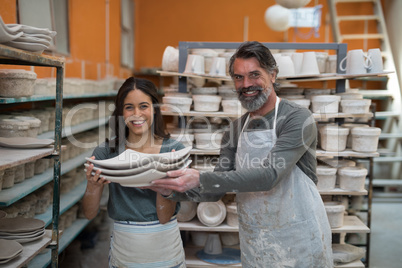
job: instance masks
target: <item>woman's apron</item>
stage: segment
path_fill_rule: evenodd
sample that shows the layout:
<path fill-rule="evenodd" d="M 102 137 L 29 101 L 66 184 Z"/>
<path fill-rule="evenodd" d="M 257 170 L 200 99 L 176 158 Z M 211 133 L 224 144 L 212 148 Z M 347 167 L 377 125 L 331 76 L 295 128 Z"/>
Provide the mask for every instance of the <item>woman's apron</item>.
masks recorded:
<path fill-rule="evenodd" d="M 281 180 L 274 188 L 268 191 L 238 193 L 236 199 L 238 206 L 240 243 L 242 263 L 243 267 L 275 267 L 320 268 L 333 267 L 331 241 L 331 230 L 322 200 L 313 181 L 308 177 L 295 165 L 289 175 Z M 261 161 L 266 158 L 276 142 L 276 122 L 279 103 L 278 96 L 276 100 L 274 121 L 272 130 L 267 130 L 247 132 L 242 131 L 239 138 L 236 159 L 236 170 L 245 169 L 243 160 L 247 157 L 250 161 L 258 159 Z M 245 125 L 249 122 L 247 117 Z"/>
<path fill-rule="evenodd" d="M 109 256 L 109 268 L 131 267 L 150 268 L 160 267 L 167 268 L 181 268 L 186 267 L 185 262 L 185 256 L 176 217 L 173 217 L 167 224 L 160 224 L 159 221 L 141 222 L 115 221 L 111 241 Z"/>

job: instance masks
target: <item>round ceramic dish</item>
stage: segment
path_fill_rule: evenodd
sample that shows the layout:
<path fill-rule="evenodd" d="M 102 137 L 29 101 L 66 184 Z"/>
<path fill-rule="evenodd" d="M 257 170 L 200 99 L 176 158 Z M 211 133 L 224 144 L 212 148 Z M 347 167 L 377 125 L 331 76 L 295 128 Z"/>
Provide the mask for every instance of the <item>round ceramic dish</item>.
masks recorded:
<path fill-rule="evenodd" d="M 224 204 L 220 199 L 219 201 L 215 202 L 200 202 L 197 208 L 197 216 L 201 223 L 207 226 L 211 227 L 220 225 L 225 219 L 226 217 L 226 208 Z"/>
<path fill-rule="evenodd" d="M 180 207 L 181 206 L 179 211 L 177 214 L 177 220 L 180 222 L 185 222 L 190 221 L 196 216 L 197 210 L 197 204 L 196 202 L 184 201 L 182 202 L 180 202 Z"/>

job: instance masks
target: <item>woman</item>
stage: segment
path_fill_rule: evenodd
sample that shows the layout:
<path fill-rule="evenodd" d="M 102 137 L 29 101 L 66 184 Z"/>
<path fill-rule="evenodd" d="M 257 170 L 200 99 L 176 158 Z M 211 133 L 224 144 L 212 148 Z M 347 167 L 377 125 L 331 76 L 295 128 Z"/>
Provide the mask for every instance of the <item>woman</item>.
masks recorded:
<path fill-rule="evenodd" d="M 88 181 L 86 191 L 83 198 L 83 208 L 85 216 L 89 219 L 93 219 L 98 214 L 101 196 L 105 184 L 109 184 L 108 215 L 115 221 L 111 241 L 109 256 L 109 267 L 185 267 L 184 252 L 175 214 L 176 214 L 180 206 L 176 202 L 163 198 L 160 194 L 148 189 L 124 187 L 117 183 L 112 183 L 103 178 L 99 170 L 92 176 L 93 166 L 92 163 L 87 169 L 86 175 Z M 95 148 L 92 158 L 100 160 L 112 158 L 120 154 L 128 148 L 143 153 L 157 154 L 185 148 L 182 144 L 169 138 L 165 131 L 158 101 L 156 86 L 148 80 L 130 77 L 124 83 L 119 90 L 115 102 L 115 110 L 112 116 L 114 123 L 114 129 L 115 138 L 109 140 Z"/>

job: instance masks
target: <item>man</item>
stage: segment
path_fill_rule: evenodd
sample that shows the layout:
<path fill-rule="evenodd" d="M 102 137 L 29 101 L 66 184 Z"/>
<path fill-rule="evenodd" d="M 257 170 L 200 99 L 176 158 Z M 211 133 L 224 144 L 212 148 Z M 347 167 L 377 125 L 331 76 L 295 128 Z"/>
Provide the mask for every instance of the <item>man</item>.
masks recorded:
<path fill-rule="evenodd" d="M 238 49 L 231 59 L 229 70 L 242 106 L 249 111 L 233 123 L 231 130 L 224 134 L 219 162 L 213 172 L 200 173 L 193 169 L 180 170 L 167 172 L 170 178 L 153 181 L 154 186 L 174 200 L 210 201 L 219 197 L 226 192 L 236 192 L 239 220 L 239 232 L 242 263 L 243 267 L 320 267 L 332 267 L 331 231 L 322 201 L 315 184 L 317 180 L 315 151 L 317 130 L 310 111 L 286 100 L 280 100 L 277 96 L 275 90 L 277 86 L 275 82 L 278 69 L 274 59 L 268 48 L 257 42 L 245 42 Z"/>

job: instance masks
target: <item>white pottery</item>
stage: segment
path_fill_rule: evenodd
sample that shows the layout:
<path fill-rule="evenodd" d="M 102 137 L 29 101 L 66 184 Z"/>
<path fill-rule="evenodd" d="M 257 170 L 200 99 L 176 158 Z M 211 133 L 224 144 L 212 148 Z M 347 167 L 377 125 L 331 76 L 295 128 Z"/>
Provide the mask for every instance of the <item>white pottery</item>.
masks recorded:
<path fill-rule="evenodd" d="M 370 68 L 367 70 L 369 74 L 370 73 L 379 73 L 383 72 L 383 60 L 381 50 L 378 48 L 373 48 L 375 49 L 370 49 L 368 50 L 367 57 L 371 60 L 372 64 Z"/>
<path fill-rule="evenodd" d="M 194 101 L 194 110 L 197 111 L 210 112 L 214 112 L 219 111 L 221 101 L 222 97 L 221 96 L 213 95 L 193 95 L 192 97 Z"/>
<path fill-rule="evenodd" d="M 183 201 L 181 202 L 180 203 L 180 209 L 176 216 L 178 221 L 181 222 L 185 222 L 190 221 L 196 216 L 197 210 L 197 203 L 195 202 L 187 201 Z"/>
<path fill-rule="evenodd" d="M 331 228 L 338 228 L 343 226 L 345 207 L 339 202 L 324 202 L 324 204 L 327 215 L 330 225 Z"/>
<path fill-rule="evenodd" d="M 340 96 L 332 95 L 315 95 L 311 97 L 312 105 L 312 109 L 313 113 L 328 114 L 338 113 L 339 107 L 339 103 L 341 98 Z"/>
<path fill-rule="evenodd" d="M 162 98 L 163 106 L 163 110 L 168 111 L 181 113 L 179 112 L 189 112 L 192 103 L 192 99 L 191 98 L 181 97 L 167 96 Z"/>
<path fill-rule="evenodd" d="M 367 169 L 358 167 L 343 167 L 339 169 L 338 168 L 338 173 L 340 188 L 345 190 L 354 191 L 359 191 L 364 190 L 365 180 L 368 172 Z"/>
<path fill-rule="evenodd" d="M 307 5 L 311 0 L 276 0 L 276 3 L 286 8 L 290 9 L 294 9 L 303 7 Z"/>
<path fill-rule="evenodd" d="M 193 146 L 194 140 L 194 135 L 192 134 L 181 133 L 179 134 L 171 134 L 170 136 L 171 138 L 176 140 L 180 142 L 185 146 L 187 147 L 189 146 Z"/>
<path fill-rule="evenodd" d="M 371 103 L 371 99 L 362 99 L 358 100 L 341 100 L 340 103 L 342 110 L 343 113 L 354 114 L 361 114 L 368 113 Z"/>
<path fill-rule="evenodd" d="M 28 132 L 30 127 L 30 123 L 16 119 L 13 119 L 8 118 L 4 119 L 0 119 L 0 137 L 28 137 Z"/>
<path fill-rule="evenodd" d="M 302 62 L 303 58 L 303 53 L 292 53 L 291 56 L 294 66 L 295 74 L 297 75 L 301 73 Z"/>
<path fill-rule="evenodd" d="M 234 100 L 222 100 L 222 102 L 223 112 L 232 114 L 241 115 L 243 112 L 241 102 L 236 99 L 232 99 Z"/>
<path fill-rule="evenodd" d="M 179 54 L 178 49 L 175 48 L 170 46 L 167 46 L 163 54 L 162 63 L 162 70 L 165 71 L 178 72 L 178 70 Z"/>
<path fill-rule="evenodd" d="M 233 202 L 226 205 L 227 215 L 226 222 L 229 226 L 238 227 L 239 225 L 237 208 L 237 204 L 234 202 Z"/>
<path fill-rule="evenodd" d="M 346 71 L 346 74 L 350 75 L 355 74 L 363 74 L 367 73 L 367 69 L 371 68 L 372 63 L 370 58 L 364 55 L 363 50 L 361 49 L 354 49 L 356 50 L 352 50 L 348 51 L 347 56 L 343 59 L 341 61 L 339 65 L 340 70 L 342 71 Z M 343 64 L 346 59 L 346 68 L 343 67 Z"/>
<path fill-rule="evenodd" d="M 301 70 L 301 74 L 304 75 L 319 75 L 320 73 L 317 61 L 316 53 L 314 52 L 304 52 L 303 54 L 303 58 Z"/>
<path fill-rule="evenodd" d="M 357 127 L 352 129 L 352 148 L 354 151 L 361 152 L 376 152 L 378 147 L 378 143 L 379 137 L 381 133 L 381 129 L 380 128 L 372 127 Z"/>
<path fill-rule="evenodd" d="M 186 66 L 185 69 L 184 73 L 202 74 L 206 74 L 205 73 L 204 56 L 199 55 L 195 55 L 189 54 L 187 58 Z"/>
<path fill-rule="evenodd" d="M 238 99 L 238 95 L 234 87 L 235 86 L 220 86 L 218 89 L 219 96 L 223 97 L 222 98 L 222 100 L 233 99 Z"/>
<path fill-rule="evenodd" d="M 324 52 L 316 52 L 316 55 L 317 63 L 320 73 L 325 73 L 326 68 L 326 64 L 328 57 L 328 53 Z"/>
<path fill-rule="evenodd" d="M 338 152 L 342 151 L 346 149 L 346 144 L 347 136 L 349 132 L 349 129 L 340 127 L 335 125 L 326 125 L 328 126 L 324 126 L 319 129 L 320 135 L 321 148 L 327 151 Z"/>
<path fill-rule="evenodd" d="M 199 231 L 193 231 L 191 232 L 191 236 L 192 244 L 195 246 L 200 247 L 204 247 L 208 236 L 209 232 Z"/>
<path fill-rule="evenodd" d="M 337 169 L 335 168 L 322 165 L 318 165 L 316 169 L 316 172 L 318 181 L 317 186 L 318 190 L 325 191 L 333 190 L 335 188 L 336 180 L 336 175 Z"/>
<path fill-rule="evenodd" d="M 2 189 L 4 176 L 5 170 L 0 170 L 0 192 Z"/>
<path fill-rule="evenodd" d="M 28 137 L 35 138 L 37 137 L 39 131 L 40 125 L 41 127 L 41 122 L 38 118 L 27 116 L 14 116 L 13 118 L 29 123 Z"/>
<path fill-rule="evenodd" d="M 278 77 L 294 76 L 295 75 L 295 71 L 294 64 L 290 56 L 286 56 L 282 55 L 283 56 L 278 57 L 277 61 L 277 65 L 279 69 Z"/>
<path fill-rule="evenodd" d="M 211 67 L 209 71 L 209 75 L 214 76 L 226 76 L 226 61 L 224 57 L 214 57 L 212 61 Z"/>
<path fill-rule="evenodd" d="M 218 88 L 216 87 L 195 87 L 197 88 L 192 88 L 191 91 L 192 95 L 216 95 L 218 92 Z"/>
<path fill-rule="evenodd" d="M 319 89 L 307 88 L 305 89 L 304 90 L 304 95 L 307 96 L 305 97 L 310 99 L 315 95 L 330 95 L 331 93 L 331 89 Z"/>
<path fill-rule="evenodd" d="M 324 160 L 325 163 L 335 168 L 347 167 L 356 166 L 356 162 L 352 160 L 340 159 L 327 159 L 329 160 Z"/>
<path fill-rule="evenodd" d="M 369 127 L 369 125 L 363 124 L 345 123 L 347 124 L 342 124 L 342 127 L 350 129 L 349 130 L 349 134 L 347 138 L 347 148 L 352 148 L 353 141 L 352 136 L 352 129 L 356 127 Z"/>
<path fill-rule="evenodd" d="M 200 202 L 197 208 L 197 216 L 201 223 L 207 226 L 212 227 L 220 225 L 225 219 L 226 217 L 226 208 L 224 203 L 220 200 L 216 202 Z"/>
<path fill-rule="evenodd" d="M 20 165 L 16 166 L 14 181 L 15 185 L 17 183 L 20 183 L 24 181 L 25 179 L 25 164 Z"/>
<path fill-rule="evenodd" d="M 275 31 L 286 31 L 290 26 L 290 21 L 291 13 L 289 9 L 285 8 L 280 5 L 273 5 L 268 8 L 267 9 L 264 14 L 264 20 L 265 22 L 268 27 Z"/>
<path fill-rule="evenodd" d="M 26 179 L 28 179 L 34 176 L 34 173 L 35 163 L 36 162 L 33 161 L 25 163 L 25 175 Z"/>
<path fill-rule="evenodd" d="M 363 99 L 363 94 L 356 92 L 346 92 L 342 93 L 339 93 L 335 95 L 341 96 L 341 100 L 359 100 Z"/>
<path fill-rule="evenodd" d="M 337 55 L 329 55 L 327 59 L 326 65 L 326 69 L 325 72 L 328 73 L 337 73 Z"/>
<path fill-rule="evenodd" d="M 15 69 L 4 69 L 0 71 L 0 96 L 5 97 L 27 97 L 33 95 L 34 91 L 33 87 L 37 77 L 36 73 L 30 71 Z"/>
<path fill-rule="evenodd" d="M 10 188 L 14 186 L 14 181 L 15 177 L 16 167 L 10 167 L 12 168 L 5 169 L 3 177 L 3 182 L 2 189 L 5 189 Z"/>
<path fill-rule="evenodd" d="M 222 254 L 222 244 L 221 242 L 219 233 L 209 233 L 203 250 L 204 250 L 205 253 L 215 255 Z"/>
<path fill-rule="evenodd" d="M 291 99 L 293 98 L 289 99 L 290 101 L 295 103 L 307 109 L 309 109 L 311 101 L 308 99 Z"/>
<path fill-rule="evenodd" d="M 216 132 L 210 133 L 212 132 L 209 132 L 205 133 L 195 133 L 194 135 L 196 143 L 196 147 L 197 149 L 208 150 L 212 150 L 219 149 L 221 145 L 221 142 L 223 135 L 221 132 Z"/>
<path fill-rule="evenodd" d="M 221 232 L 220 235 L 221 240 L 222 244 L 222 245 L 227 246 L 234 246 L 239 244 L 240 242 L 239 237 L 239 233 L 237 232 Z"/>

